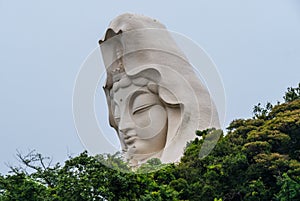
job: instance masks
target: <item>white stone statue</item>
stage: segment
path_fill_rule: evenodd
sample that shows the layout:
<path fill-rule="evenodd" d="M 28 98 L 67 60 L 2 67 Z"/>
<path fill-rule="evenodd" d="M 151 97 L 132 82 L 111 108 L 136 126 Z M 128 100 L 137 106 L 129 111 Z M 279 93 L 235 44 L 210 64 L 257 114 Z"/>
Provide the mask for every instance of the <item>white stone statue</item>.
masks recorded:
<path fill-rule="evenodd" d="M 109 123 L 117 132 L 125 156 L 132 166 L 138 166 L 151 158 L 159 158 L 163 163 L 172 162 L 178 162 L 188 141 L 192 140 L 196 137 L 195 131 L 213 127 L 220 128 L 218 114 L 207 90 L 196 75 L 191 65 L 176 44 L 164 25 L 153 19 L 144 16 L 132 14 L 123 14 L 114 19 L 110 24 L 103 39 L 99 41 L 104 63 L 106 67 L 107 75 L 105 90 L 109 112 Z"/>

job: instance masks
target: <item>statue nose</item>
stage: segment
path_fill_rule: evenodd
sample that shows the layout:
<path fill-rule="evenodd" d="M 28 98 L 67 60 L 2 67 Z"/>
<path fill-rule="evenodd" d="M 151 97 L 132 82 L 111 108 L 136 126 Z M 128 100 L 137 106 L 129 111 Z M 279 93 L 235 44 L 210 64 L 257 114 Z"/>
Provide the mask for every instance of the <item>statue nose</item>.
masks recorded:
<path fill-rule="evenodd" d="M 133 121 L 129 119 L 127 119 L 121 118 L 119 125 L 119 129 L 122 133 L 126 134 L 128 131 L 133 129 L 135 125 Z"/>

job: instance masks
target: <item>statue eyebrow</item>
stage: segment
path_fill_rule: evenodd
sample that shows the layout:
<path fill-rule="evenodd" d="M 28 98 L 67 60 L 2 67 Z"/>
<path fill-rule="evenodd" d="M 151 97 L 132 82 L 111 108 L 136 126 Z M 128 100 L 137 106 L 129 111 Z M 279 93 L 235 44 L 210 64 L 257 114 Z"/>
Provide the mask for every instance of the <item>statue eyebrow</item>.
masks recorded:
<path fill-rule="evenodd" d="M 138 109 L 141 108 L 150 106 L 154 104 L 156 104 L 152 102 L 155 101 L 155 98 L 150 98 L 152 99 L 147 98 L 146 100 L 148 101 L 144 102 L 141 102 L 143 103 L 136 105 L 138 106 L 134 106 L 137 104 L 134 104 L 135 100 L 139 97 L 145 94 L 145 95 L 154 96 L 155 96 L 155 95 L 145 91 L 139 91 L 142 93 L 138 93 L 134 98 L 133 96 L 132 103 L 132 107 L 133 111 Z"/>
<path fill-rule="evenodd" d="M 144 104 L 139 106 L 135 108 L 133 108 L 133 114 L 134 114 L 138 111 L 148 108 L 150 108 L 152 106 L 157 105 L 155 103 L 151 103 L 149 104 Z"/>

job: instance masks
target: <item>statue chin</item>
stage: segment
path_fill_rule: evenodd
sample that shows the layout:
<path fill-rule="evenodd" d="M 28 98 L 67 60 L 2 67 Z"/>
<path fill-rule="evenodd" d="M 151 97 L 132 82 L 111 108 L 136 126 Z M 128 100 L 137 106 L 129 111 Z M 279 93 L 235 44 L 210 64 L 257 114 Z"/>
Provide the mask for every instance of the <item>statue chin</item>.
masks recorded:
<path fill-rule="evenodd" d="M 127 162 L 128 162 L 131 167 L 137 167 L 146 162 L 150 159 L 155 158 L 156 158 L 160 159 L 162 154 L 163 150 L 160 151 L 155 153 L 143 154 L 130 154 L 127 152 L 124 153 Z"/>

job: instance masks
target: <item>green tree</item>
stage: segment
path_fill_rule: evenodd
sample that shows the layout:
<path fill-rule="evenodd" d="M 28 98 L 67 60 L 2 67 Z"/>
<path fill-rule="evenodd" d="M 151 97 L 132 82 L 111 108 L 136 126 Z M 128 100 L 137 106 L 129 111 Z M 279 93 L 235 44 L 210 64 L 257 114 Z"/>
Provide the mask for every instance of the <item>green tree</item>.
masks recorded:
<path fill-rule="evenodd" d="M 282 175 L 283 176 L 278 178 L 278 185 L 282 186 L 281 187 L 280 191 L 275 195 L 276 198 L 281 201 L 294 201 L 299 200 L 300 196 L 300 180 L 297 181 L 290 178 L 287 173 L 285 173 Z"/>
<path fill-rule="evenodd" d="M 298 87 L 292 88 L 294 87 L 289 87 L 283 98 L 284 98 L 285 102 L 290 102 L 295 100 L 300 99 L 300 84 L 299 82 Z"/>

